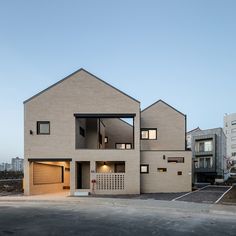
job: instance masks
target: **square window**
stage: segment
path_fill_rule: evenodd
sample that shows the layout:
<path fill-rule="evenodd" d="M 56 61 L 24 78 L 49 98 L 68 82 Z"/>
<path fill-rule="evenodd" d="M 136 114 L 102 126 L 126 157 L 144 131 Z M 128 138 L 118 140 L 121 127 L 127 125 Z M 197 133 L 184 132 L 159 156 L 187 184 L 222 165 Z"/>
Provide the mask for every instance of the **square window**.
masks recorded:
<path fill-rule="evenodd" d="M 149 133 L 149 139 L 153 139 L 152 140 L 157 138 L 157 130 L 153 129 L 151 130 L 150 128 Z"/>
<path fill-rule="evenodd" d="M 140 173 L 149 173 L 149 165 L 140 165 Z"/>
<path fill-rule="evenodd" d="M 132 148 L 131 144 L 127 143 L 129 144 L 126 144 L 126 149 L 131 149 Z"/>
<path fill-rule="evenodd" d="M 182 175 L 182 171 L 178 171 L 177 174 L 178 175 Z"/>
<path fill-rule="evenodd" d="M 40 134 L 49 135 L 50 133 L 50 122 L 48 121 L 38 121 L 37 124 L 37 134 L 40 135 Z"/>

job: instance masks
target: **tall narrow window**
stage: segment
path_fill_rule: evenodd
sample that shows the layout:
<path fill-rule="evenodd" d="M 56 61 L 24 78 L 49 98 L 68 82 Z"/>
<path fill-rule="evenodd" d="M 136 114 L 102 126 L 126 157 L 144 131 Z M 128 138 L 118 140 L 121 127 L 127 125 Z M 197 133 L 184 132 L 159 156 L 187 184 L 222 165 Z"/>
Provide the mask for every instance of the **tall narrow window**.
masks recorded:
<path fill-rule="evenodd" d="M 107 143 L 108 143 L 108 139 L 107 135 L 104 139 L 104 142 Z"/>
<path fill-rule="evenodd" d="M 37 134 L 39 135 L 43 134 L 44 135 L 49 135 L 50 133 L 50 122 L 48 121 L 38 121 L 37 124 Z"/>
<path fill-rule="evenodd" d="M 141 139 L 144 140 L 153 140 L 157 139 L 157 129 L 155 128 L 142 128 L 141 131 Z"/>

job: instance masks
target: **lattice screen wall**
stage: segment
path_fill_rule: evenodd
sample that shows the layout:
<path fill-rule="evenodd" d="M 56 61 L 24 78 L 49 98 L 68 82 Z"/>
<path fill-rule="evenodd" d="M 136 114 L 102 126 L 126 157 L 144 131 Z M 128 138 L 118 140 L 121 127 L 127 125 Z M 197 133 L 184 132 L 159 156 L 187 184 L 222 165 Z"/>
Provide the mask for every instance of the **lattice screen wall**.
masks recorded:
<path fill-rule="evenodd" d="M 124 190 L 124 184 L 125 178 L 124 174 L 118 173 L 104 173 L 100 174 L 97 174 L 96 177 L 96 189 L 99 190 Z"/>

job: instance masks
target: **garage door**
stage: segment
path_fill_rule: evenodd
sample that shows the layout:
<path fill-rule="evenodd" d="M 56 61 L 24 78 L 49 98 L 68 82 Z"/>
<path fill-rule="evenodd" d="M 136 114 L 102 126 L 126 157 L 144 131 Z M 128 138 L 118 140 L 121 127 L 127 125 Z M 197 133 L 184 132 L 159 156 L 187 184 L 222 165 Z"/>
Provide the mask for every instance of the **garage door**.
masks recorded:
<path fill-rule="evenodd" d="M 47 184 L 62 183 L 63 181 L 63 166 L 52 165 L 48 164 L 37 163 L 33 163 L 33 182 L 35 185 L 40 184 Z"/>

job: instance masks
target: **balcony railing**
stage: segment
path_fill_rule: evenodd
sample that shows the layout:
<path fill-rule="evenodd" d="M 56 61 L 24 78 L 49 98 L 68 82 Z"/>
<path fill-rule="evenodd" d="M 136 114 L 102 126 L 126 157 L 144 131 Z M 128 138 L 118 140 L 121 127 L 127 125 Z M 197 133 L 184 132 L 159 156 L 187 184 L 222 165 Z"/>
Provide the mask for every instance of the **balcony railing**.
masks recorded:
<path fill-rule="evenodd" d="M 125 186 L 125 173 L 97 173 L 96 176 L 96 190 L 124 190 Z"/>

